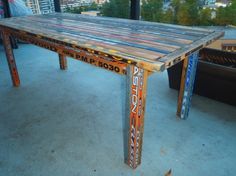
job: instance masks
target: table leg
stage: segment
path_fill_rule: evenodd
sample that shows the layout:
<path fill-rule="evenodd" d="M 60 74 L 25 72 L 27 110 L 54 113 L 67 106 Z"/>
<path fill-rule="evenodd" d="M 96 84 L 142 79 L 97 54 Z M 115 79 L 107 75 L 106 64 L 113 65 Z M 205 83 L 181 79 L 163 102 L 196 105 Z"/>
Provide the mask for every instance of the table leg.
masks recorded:
<path fill-rule="evenodd" d="M 60 69 L 62 70 L 66 70 L 67 68 L 67 63 L 66 56 L 61 54 L 59 54 L 59 59 Z"/>
<path fill-rule="evenodd" d="M 18 46 L 16 38 L 12 37 L 10 37 L 11 44 L 13 49 L 18 49 Z"/>
<path fill-rule="evenodd" d="M 179 94 L 178 101 L 177 116 L 181 118 L 182 119 L 186 119 L 188 116 L 191 100 L 194 84 L 195 77 L 196 73 L 198 58 L 198 52 L 194 52 L 196 53 L 193 53 L 189 56 L 184 59 L 184 61 L 182 71 L 181 81 Z"/>
<path fill-rule="evenodd" d="M 144 120 L 145 104 L 146 96 L 146 92 L 148 73 L 147 71 L 139 68 L 135 66 L 128 66 L 127 69 L 127 88 L 126 107 L 126 111 L 124 131 L 124 148 L 125 162 L 133 169 L 137 167 L 141 162 L 142 144 L 143 140 Z"/>
<path fill-rule="evenodd" d="M 20 81 L 15 60 L 12 48 L 10 36 L 4 32 L 2 32 L 3 43 L 5 50 L 7 60 L 11 76 L 12 80 L 13 86 L 18 87 L 20 85 Z"/>

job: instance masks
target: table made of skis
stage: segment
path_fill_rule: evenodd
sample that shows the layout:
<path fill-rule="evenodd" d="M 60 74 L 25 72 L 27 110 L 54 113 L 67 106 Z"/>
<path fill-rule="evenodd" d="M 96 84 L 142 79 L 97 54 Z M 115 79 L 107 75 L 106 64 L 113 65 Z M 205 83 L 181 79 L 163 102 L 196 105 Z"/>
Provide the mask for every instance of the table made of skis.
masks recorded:
<path fill-rule="evenodd" d="M 205 29 L 141 21 L 103 17 L 95 17 L 75 14 L 57 13 L 29 16 L 23 17 L 16 17 L 0 20 L 0 29 L 13 84 L 15 86 L 20 86 L 20 81 L 10 41 L 10 37 L 14 37 L 18 39 L 47 49 L 59 53 L 59 59 L 60 69 L 67 69 L 67 57 L 75 59 L 122 75 L 126 75 L 127 79 L 126 115 L 124 118 L 125 122 L 124 129 L 124 156 L 125 161 L 130 167 L 135 168 L 141 163 L 141 157 L 143 136 L 144 124 L 144 118 L 147 83 L 147 79 L 150 74 L 156 72 L 161 72 L 181 61 L 183 61 L 181 84 L 178 98 L 177 117 L 184 119 L 188 116 L 198 58 L 198 51 L 205 46 L 222 36 L 223 33 Z"/>

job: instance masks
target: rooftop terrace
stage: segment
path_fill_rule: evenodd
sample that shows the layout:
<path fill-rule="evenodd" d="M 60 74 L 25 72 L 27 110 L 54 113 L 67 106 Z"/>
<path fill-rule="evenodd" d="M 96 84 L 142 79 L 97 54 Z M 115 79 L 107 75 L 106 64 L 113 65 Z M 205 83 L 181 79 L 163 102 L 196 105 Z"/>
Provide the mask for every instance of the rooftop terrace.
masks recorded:
<path fill-rule="evenodd" d="M 188 120 L 177 120 L 175 116 L 177 100 L 177 91 L 169 89 L 167 73 L 161 74 L 156 73 L 150 76 L 148 84 L 147 107 L 145 125 L 142 165 L 134 171 L 123 163 L 122 114 L 124 99 L 125 77 L 111 73 L 72 59 L 68 59 L 68 71 L 59 70 L 58 55 L 52 52 L 27 44 L 21 44 L 15 52 L 18 69 L 21 79 L 21 86 L 17 88 L 12 87 L 4 51 L 1 45 L 0 52 L 0 162 L 0 176 L 54 175 L 61 176 L 69 175 L 73 176 L 100 175 L 118 176 L 123 175 L 146 176 L 161 176 L 171 168 L 174 176 L 198 176 L 202 175 L 213 176 L 235 175 L 236 171 L 236 142 L 235 138 L 236 130 L 236 108 L 210 99 L 194 95 Z"/>

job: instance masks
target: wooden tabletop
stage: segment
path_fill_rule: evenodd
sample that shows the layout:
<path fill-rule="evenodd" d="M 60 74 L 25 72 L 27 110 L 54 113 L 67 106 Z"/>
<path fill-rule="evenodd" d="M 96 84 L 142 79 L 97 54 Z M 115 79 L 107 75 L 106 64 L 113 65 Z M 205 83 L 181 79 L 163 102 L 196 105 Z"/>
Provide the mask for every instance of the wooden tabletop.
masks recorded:
<path fill-rule="evenodd" d="M 150 66 L 150 71 L 160 71 L 173 65 L 183 59 L 192 52 L 193 52 L 201 48 L 222 36 L 224 32 L 217 32 L 212 30 L 174 25 L 157 23 L 105 17 L 96 17 L 76 14 L 58 13 L 51 13 L 53 14 L 37 15 L 21 17 L 16 17 L 0 20 L 0 27 L 5 27 L 35 34 L 40 36 L 44 36 L 78 46 L 85 49 L 90 49 L 108 54 L 127 61 L 127 63 L 134 61 L 138 63 L 140 62 Z"/>

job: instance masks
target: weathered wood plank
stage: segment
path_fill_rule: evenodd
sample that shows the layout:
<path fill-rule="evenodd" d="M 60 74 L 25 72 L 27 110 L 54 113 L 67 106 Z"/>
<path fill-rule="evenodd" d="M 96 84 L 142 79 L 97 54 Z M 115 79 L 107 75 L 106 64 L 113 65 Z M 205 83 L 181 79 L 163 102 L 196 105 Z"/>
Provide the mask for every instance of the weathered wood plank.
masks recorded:
<path fill-rule="evenodd" d="M 167 68 L 182 60 L 187 56 L 196 50 L 198 50 L 220 37 L 222 33 L 210 30 L 197 28 L 148 22 L 104 17 L 94 17 L 75 14 L 54 13 L 53 14 L 29 16 L 25 17 L 0 20 L 0 26 L 18 30 L 20 32 L 25 32 L 43 38 L 43 39 L 73 48 L 107 56 L 111 58 L 115 58 L 129 64 L 134 64 L 149 71 L 154 72 L 161 71 L 165 68 Z"/>
<path fill-rule="evenodd" d="M 46 41 L 54 43 L 54 44 L 58 44 L 65 47 L 70 47 L 77 50 L 83 50 L 90 53 L 99 55 L 111 58 L 117 60 L 117 61 L 135 65 L 143 68 L 150 71 L 162 71 L 165 65 L 161 62 L 155 61 L 145 58 L 138 57 L 134 57 L 134 55 L 127 54 L 125 53 L 121 53 L 117 51 L 111 51 L 108 49 L 102 47 L 98 47 L 93 45 L 88 44 L 84 44 L 82 48 L 82 46 L 77 44 L 72 41 L 68 40 L 64 41 L 58 39 L 58 40 L 51 38 L 51 36 L 45 33 L 36 34 L 15 29 L 3 27 L 0 26 L 0 28 L 7 30 L 13 35 L 19 38 L 25 35 L 26 35 L 30 38 L 34 38 L 43 39 Z M 33 42 L 35 41 L 30 41 Z"/>
<path fill-rule="evenodd" d="M 126 74 L 126 71 L 127 63 L 100 55 L 96 55 L 96 54 L 74 49 L 72 48 L 61 45 L 39 38 L 38 37 L 20 33 L 10 30 L 11 35 L 23 41 L 39 46 L 58 53 L 60 58 L 61 59 L 65 59 L 66 56 L 79 60 L 92 65 L 95 66 L 120 74 Z M 64 65 L 61 65 L 61 68 L 65 68 L 66 64 L 65 62 Z"/>
<path fill-rule="evenodd" d="M 184 59 L 192 53 L 199 50 L 204 47 L 216 40 L 223 36 L 224 34 L 224 32 L 216 32 L 212 33 L 206 37 L 203 38 L 195 42 L 180 49 L 157 60 L 164 63 L 165 63 L 165 69 L 166 69 L 174 65 Z"/>
<path fill-rule="evenodd" d="M 202 36 L 203 35 L 207 35 L 208 32 L 211 32 L 211 30 L 194 27 L 191 27 L 176 25 L 167 24 L 150 22 L 144 21 L 140 21 L 132 20 L 107 17 L 99 17 L 99 21 L 97 17 L 82 15 L 77 15 L 66 13 L 57 13 L 56 15 L 54 14 L 48 14 L 48 16 L 50 16 L 54 18 L 55 19 L 66 19 L 83 21 L 92 22 L 95 20 L 93 19 L 97 20 L 98 25 L 99 24 L 112 26 L 112 24 L 118 24 L 117 27 L 123 27 L 127 28 L 132 27 L 136 29 L 140 29 L 159 30 L 168 31 L 171 33 L 176 33 L 190 35 L 198 35 Z M 42 16 L 42 18 L 47 18 L 47 16 Z"/>
<path fill-rule="evenodd" d="M 72 30 L 67 30 L 61 26 L 58 30 L 58 26 L 51 26 L 51 28 L 45 24 L 44 26 L 37 26 L 35 23 L 35 27 L 32 31 L 31 25 L 29 23 L 25 24 L 18 23 L 16 24 L 12 24 L 12 28 L 13 27 L 19 28 L 19 26 L 24 26 L 23 28 L 28 31 L 30 31 L 34 33 L 41 33 L 42 30 L 45 29 L 44 32 L 45 33 L 49 34 L 55 38 L 63 38 L 68 40 L 68 39 L 79 42 L 83 40 L 84 42 L 89 43 L 96 44 L 98 47 L 100 44 L 105 44 L 107 43 L 111 45 L 115 46 L 119 49 L 120 47 L 124 48 L 128 46 L 133 48 L 133 50 L 143 49 L 147 51 L 150 51 L 162 54 L 167 54 L 171 52 L 172 51 L 168 51 L 169 49 L 152 44 L 152 45 L 147 43 L 133 42 L 131 39 L 127 38 L 123 40 L 119 37 L 111 36 L 103 37 L 106 35 L 101 33 L 100 35 L 96 34 L 96 35 L 90 32 L 82 31 L 78 32 L 70 31 Z"/>
<path fill-rule="evenodd" d="M 87 32 L 92 32 L 90 31 L 96 32 L 99 34 L 107 34 L 115 36 L 119 36 L 125 38 L 134 38 L 135 40 L 152 41 L 158 40 L 159 43 L 165 45 L 163 44 L 167 44 L 173 47 L 181 46 L 181 44 L 188 44 L 192 42 L 193 40 L 186 39 L 182 38 L 187 36 L 182 34 L 180 36 L 174 35 L 172 34 L 174 33 L 167 33 L 166 31 L 160 32 L 162 31 L 153 31 L 152 33 L 148 31 L 141 30 L 137 30 L 134 34 L 131 29 L 127 30 L 126 28 L 121 28 L 120 31 L 118 26 L 116 29 L 105 27 L 96 23 L 81 22 L 76 25 L 76 23 L 72 23 L 64 22 L 63 25 L 59 25 L 60 27 L 65 28 L 65 32 L 68 29 L 72 29 L 76 32 L 81 32 L 79 31 L 84 30 Z M 32 21 L 36 22 L 36 24 L 51 27 L 49 26 L 54 26 L 58 27 L 58 23 L 56 21 L 58 20 L 48 19 L 39 19 L 31 18 Z M 26 23 L 28 19 L 22 19 L 22 21 L 26 20 Z M 46 23 L 46 22 L 50 22 L 51 23 Z"/>

